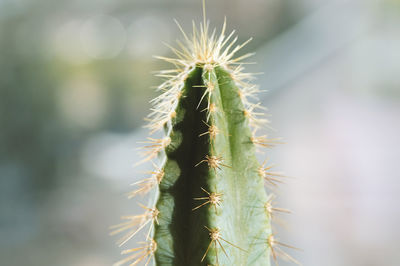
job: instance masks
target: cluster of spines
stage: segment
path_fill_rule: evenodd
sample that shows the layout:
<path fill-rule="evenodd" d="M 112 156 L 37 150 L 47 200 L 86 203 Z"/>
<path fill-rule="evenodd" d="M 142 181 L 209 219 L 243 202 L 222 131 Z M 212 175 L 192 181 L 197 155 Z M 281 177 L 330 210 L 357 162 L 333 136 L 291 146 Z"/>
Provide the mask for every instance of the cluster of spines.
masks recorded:
<path fill-rule="evenodd" d="M 221 67 L 228 73 L 239 89 L 238 93 L 244 107 L 243 115 L 247 118 L 254 134 L 249 140 L 254 144 L 265 148 L 269 148 L 279 143 L 279 139 L 269 138 L 265 135 L 256 137 L 256 131 L 270 122 L 264 116 L 263 108 L 259 102 L 253 103 L 257 99 L 256 94 L 260 92 L 258 86 L 252 84 L 253 74 L 244 72 L 242 60 L 247 58 L 253 54 L 246 54 L 237 58 L 233 58 L 235 53 L 251 40 L 232 48 L 237 41 L 237 37 L 232 40 L 234 30 L 225 38 L 226 22 L 224 22 L 220 36 L 216 37 L 215 30 L 209 35 L 209 24 L 205 20 L 198 29 L 193 22 L 193 33 L 190 39 L 178 23 L 178 26 L 184 37 L 185 43 L 177 41 L 181 51 L 171 47 L 177 58 L 157 57 L 175 65 L 175 69 L 160 71 L 157 75 L 167 79 L 157 88 L 162 94 L 150 102 L 154 105 L 148 118 L 150 135 L 162 129 L 167 130 L 167 136 L 159 139 L 149 137 L 146 142 L 146 150 L 143 154 L 144 158 L 140 163 L 154 160 L 171 143 L 170 134 L 172 127 L 171 121 L 177 116 L 175 111 L 182 94 L 182 89 L 190 72 L 200 66 L 209 74 L 216 66 Z M 114 264 L 118 266 L 130 262 L 130 265 L 136 265 L 142 262 L 149 264 L 157 249 L 157 243 L 151 237 L 154 226 L 158 221 L 159 211 L 154 207 L 141 206 L 145 211 L 143 215 L 129 216 L 123 216 L 122 219 L 127 221 L 112 227 L 112 235 L 128 231 L 119 241 L 119 245 L 122 246 L 139 232 L 147 227 L 146 242 L 140 242 L 141 246 L 133 249 L 124 250 L 122 254 L 136 253 Z M 203 110 L 207 112 L 207 121 L 202 121 L 209 129 L 198 137 L 208 135 L 211 143 L 221 131 L 213 124 L 209 122 L 210 116 L 219 109 L 210 99 L 215 87 L 211 81 L 204 85 L 205 91 L 200 101 L 199 106 L 203 100 L 207 100 L 207 108 Z M 150 172 L 151 176 L 133 184 L 139 187 L 130 193 L 127 197 L 131 198 L 139 194 L 145 194 L 156 188 L 162 181 L 164 174 L 164 169 L 158 167 L 153 163 L 155 170 Z M 228 256 L 223 246 L 223 242 L 242 250 L 241 248 L 223 238 L 220 228 L 211 228 L 205 227 L 209 234 L 210 242 L 202 258 L 204 260 L 211 247 L 215 250 L 217 266 L 218 264 L 218 247 Z M 204 196 L 193 199 L 200 202 L 192 211 L 196 210 L 208 204 L 217 210 L 223 200 L 223 193 L 215 191 L 208 191 L 201 187 Z M 282 174 L 271 171 L 272 166 L 265 162 L 258 167 L 258 174 L 268 186 L 276 187 L 281 181 Z M 294 248 L 276 240 L 272 233 L 265 240 L 275 262 L 278 256 L 299 264 L 296 260 L 283 251 L 279 246 Z M 216 173 L 223 167 L 231 167 L 225 164 L 222 156 L 212 155 L 207 155 L 195 166 L 206 163 L 210 169 Z M 273 207 L 274 197 L 271 193 L 263 207 L 270 221 L 276 213 L 290 213 L 285 209 Z"/>

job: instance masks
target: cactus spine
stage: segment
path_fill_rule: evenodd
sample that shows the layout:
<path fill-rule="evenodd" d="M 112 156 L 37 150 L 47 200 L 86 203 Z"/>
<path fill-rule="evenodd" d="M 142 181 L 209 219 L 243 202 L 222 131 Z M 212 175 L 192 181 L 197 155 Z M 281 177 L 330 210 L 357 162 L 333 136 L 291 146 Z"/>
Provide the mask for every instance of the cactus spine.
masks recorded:
<path fill-rule="evenodd" d="M 114 227 L 112 234 L 128 231 L 120 242 L 121 246 L 142 230 L 146 232 L 146 240 L 138 248 L 122 251 L 127 257 L 114 265 L 121 265 L 130 261 L 132 266 L 143 262 L 146 266 L 153 261 L 159 266 L 170 265 L 180 266 L 195 265 L 270 265 L 270 255 L 275 261 L 278 255 L 296 262 L 278 246 L 290 247 L 275 240 L 271 228 L 271 220 L 274 212 L 287 212 L 286 210 L 272 207 L 272 195 L 268 196 L 264 189 L 264 181 L 274 186 L 279 180 L 280 174 L 271 171 L 271 166 L 259 163 L 256 158 L 256 144 L 268 148 L 278 141 L 265 136 L 255 137 L 256 130 L 268 121 L 262 117 L 261 105 L 249 101 L 259 89 L 250 83 L 253 75 L 243 72 L 242 60 L 248 58 L 251 53 L 234 59 L 234 54 L 249 41 L 233 48 L 237 38 L 232 39 L 233 32 L 225 37 L 226 22 L 218 38 L 214 31 L 210 34 L 204 13 L 204 21 L 199 28 L 193 25 L 193 35 L 189 38 L 178 24 L 184 36 L 184 43 L 178 41 L 181 50 L 171 48 L 178 58 L 157 57 L 173 64 L 176 68 L 171 70 L 161 71 L 159 75 L 167 79 L 158 89 L 163 93 L 152 101 L 154 105 L 153 111 L 149 116 L 149 127 L 151 134 L 162 129 L 167 135 L 162 139 L 148 138 L 144 161 L 152 161 L 155 169 L 151 172 L 151 176 L 137 183 L 138 188 L 130 193 L 131 197 L 154 190 L 155 199 L 151 206 L 142 206 L 145 214 L 122 217 L 127 221 Z M 159 167 L 153 162 L 157 157 L 162 159 Z"/>

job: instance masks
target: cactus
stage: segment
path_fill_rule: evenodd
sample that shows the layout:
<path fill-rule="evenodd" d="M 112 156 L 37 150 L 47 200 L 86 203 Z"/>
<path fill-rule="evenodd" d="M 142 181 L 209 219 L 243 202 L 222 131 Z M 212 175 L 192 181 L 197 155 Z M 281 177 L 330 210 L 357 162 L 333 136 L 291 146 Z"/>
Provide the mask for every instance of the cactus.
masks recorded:
<path fill-rule="evenodd" d="M 275 240 L 271 227 L 271 220 L 275 212 L 286 212 L 288 210 L 272 207 L 273 194 L 268 196 L 264 188 L 264 182 L 275 187 L 280 180 L 280 174 L 271 170 L 271 166 L 266 163 L 260 164 L 256 158 L 256 146 L 270 147 L 277 143 L 278 139 L 271 139 L 266 136 L 256 136 L 256 131 L 268 121 L 263 116 L 260 104 L 251 102 L 258 90 L 257 86 L 251 84 L 252 74 L 244 73 L 242 60 L 248 58 L 251 53 L 234 59 L 234 54 L 249 41 L 233 48 L 237 38 L 232 39 L 233 32 L 225 37 L 226 20 L 218 38 L 214 30 L 210 35 L 209 26 L 204 12 L 204 20 L 200 27 L 193 26 L 193 35 L 189 38 L 177 23 L 184 36 L 184 42 L 177 42 L 181 49 L 171 48 L 178 58 L 157 57 L 173 64 L 177 68 L 160 72 L 159 76 L 167 79 L 158 89 L 163 93 L 151 102 L 155 105 L 149 117 L 150 122 L 148 126 L 151 134 L 160 130 L 165 130 L 165 137 L 158 139 L 149 137 L 146 143 L 143 162 L 152 160 L 154 168 L 149 177 L 137 183 L 137 189 L 131 192 L 129 197 L 153 191 L 155 196 L 151 206 L 140 205 L 144 210 L 144 214 L 124 217 L 125 222 L 113 227 L 113 234 L 128 231 L 120 241 L 123 245 L 139 232 L 144 231 L 147 239 L 140 243 L 139 247 L 123 251 L 128 256 L 114 265 L 120 265 L 129 262 L 133 265 L 141 263 L 147 264 L 184 266 L 191 265 L 270 265 L 270 255 L 276 261 L 277 255 L 298 263 L 278 246 L 291 247 Z M 157 158 L 161 158 L 159 166 L 154 162 Z"/>

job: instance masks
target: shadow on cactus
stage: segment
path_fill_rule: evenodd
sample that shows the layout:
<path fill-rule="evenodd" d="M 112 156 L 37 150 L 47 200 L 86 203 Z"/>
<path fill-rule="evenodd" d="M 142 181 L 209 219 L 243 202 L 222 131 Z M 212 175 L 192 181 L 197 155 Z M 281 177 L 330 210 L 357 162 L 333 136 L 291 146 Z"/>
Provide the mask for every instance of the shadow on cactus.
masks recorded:
<path fill-rule="evenodd" d="M 152 161 L 154 169 L 148 177 L 136 183 L 137 189 L 131 192 L 129 197 L 150 192 L 155 196 L 152 206 L 142 206 L 144 213 L 140 215 L 121 217 L 126 221 L 113 227 L 113 234 L 126 232 L 119 244 L 123 245 L 139 232 L 145 232 L 146 239 L 135 248 L 122 251 L 128 256 L 114 265 L 121 265 L 128 263 L 132 265 L 145 264 L 185 266 L 192 265 L 270 265 L 270 256 L 276 262 L 278 256 L 296 263 L 299 263 L 281 249 L 292 247 L 275 240 L 271 227 L 271 220 L 276 212 L 288 212 L 287 210 L 273 207 L 272 202 L 273 198 L 272 194 L 268 196 L 264 188 L 264 184 L 275 186 L 281 181 L 281 174 L 271 171 L 271 166 L 266 163 L 260 164 L 256 158 L 256 146 L 269 148 L 279 141 L 256 135 L 256 131 L 266 123 L 260 104 L 249 101 L 257 99 L 255 95 L 260 89 L 251 83 L 252 75 L 244 72 L 242 61 L 252 55 L 250 54 L 235 58 L 234 54 L 248 42 L 235 46 L 237 38 L 233 38 L 234 31 L 226 36 L 226 23 L 224 22 L 221 32 L 217 37 L 215 30 L 211 32 L 204 13 L 204 21 L 199 27 L 193 26 L 193 34 L 189 37 L 178 24 L 184 38 L 183 42 L 178 41 L 179 49 L 171 48 L 177 58 L 157 57 L 174 65 L 174 69 L 161 71 L 158 75 L 167 79 L 159 88 L 161 95 L 152 101 L 154 106 L 148 118 L 150 134 L 163 129 L 166 135 L 163 139 L 148 138 L 143 161 Z M 154 163 L 158 158 L 159 164 Z"/>

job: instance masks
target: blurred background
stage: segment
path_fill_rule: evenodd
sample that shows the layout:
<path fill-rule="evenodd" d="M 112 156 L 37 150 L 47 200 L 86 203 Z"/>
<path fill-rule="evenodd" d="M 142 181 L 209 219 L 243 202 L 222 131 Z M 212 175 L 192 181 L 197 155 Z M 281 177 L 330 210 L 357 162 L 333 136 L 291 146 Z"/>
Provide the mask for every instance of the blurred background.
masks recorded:
<path fill-rule="evenodd" d="M 201 0 L 88 0 L 84 1 L 24 0 L 0 0 L 0 264 L 6 266 L 97 266 L 110 265 L 121 257 L 114 237 L 108 237 L 108 226 L 119 222 L 119 215 L 137 213 L 138 208 L 134 200 L 127 200 L 124 195 L 131 189 L 130 184 L 142 178 L 148 166 L 132 167 L 138 160 L 137 149 L 146 136 L 143 119 L 149 111 L 149 101 L 157 94 L 153 88 L 162 82 L 151 73 L 168 67 L 165 63 L 153 59 L 152 55 L 172 55 L 163 42 L 172 43 L 181 36 L 173 21 L 174 17 L 190 32 L 192 19 L 201 21 Z M 277 227 L 280 241 L 304 250 L 287 252 L 307 266 L 398 266 L 400 259 L 400 162 L 400 0 L 330 0 L 209 0 L 207 4 L 208 16 L 213 26 L 220 27 L 226 14 L 229 30 L 236 29 L 240 42 L 255 37 L 240 53 L 256 51 L 256 55 L 250 60 L 259 63 L 246 68 L 251 72 L 263 72 L 256 82 L 269 91 L 260 95 L 263 105 L 268 106 L 274 131 L 269 130 L 268 134 L 282 137 L 286 143 L 260 155 L 260 159 L 266 156 L 291 178 L 277 191 L 279 207 L 291 208 L 294 214 L 281 218 L 287 221 Z"/>

